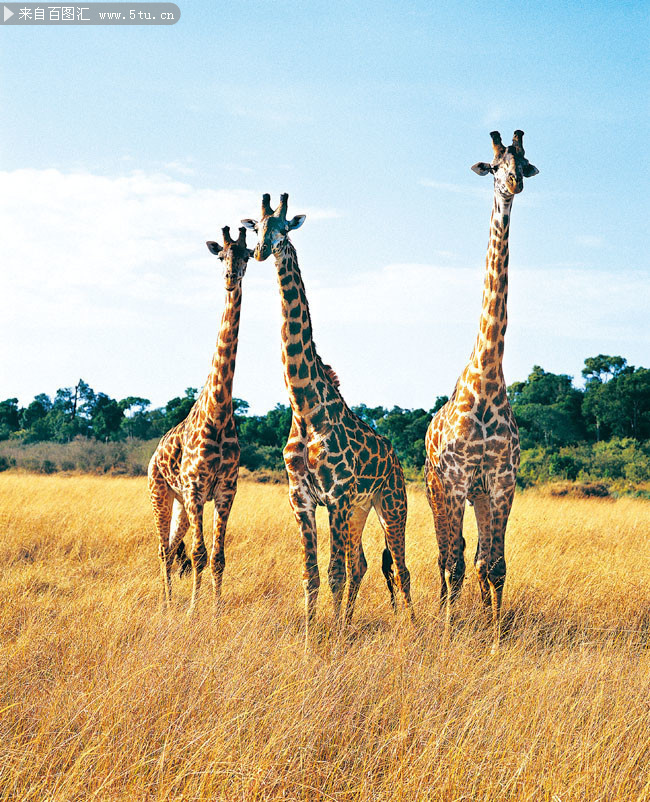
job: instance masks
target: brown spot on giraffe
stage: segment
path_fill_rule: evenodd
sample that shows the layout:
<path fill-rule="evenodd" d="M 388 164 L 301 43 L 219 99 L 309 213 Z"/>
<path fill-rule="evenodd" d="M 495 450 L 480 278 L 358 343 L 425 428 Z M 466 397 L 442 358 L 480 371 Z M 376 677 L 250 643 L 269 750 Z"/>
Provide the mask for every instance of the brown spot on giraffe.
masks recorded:
<path fill-rule="evenodd" d="M 214 500 L 214 526 L 210 563 L 215 600 L 219 601 L 225 562 L 224 542 L 228 518 L 236 492 L 240 453 L 232 406 L 232 385 L 238 340 L 242 290 L 241 283 L 252 251 L 246 248 L 246 231 L 242 227 L 237 241 L 231 241 L 229 227 L 223 229 L 224 246 L 209 240 L 206 246 L 223 262 L 226 293 L 225 305 L 210 373 L 199 397 L 186 418 L 163 436 L 150 461 L 148 472 L 150 494 L 158 535 L 164 603 L 167 607 L 171 600 L 171 568 L 176 552 L 185 553 L 183 538 L 190 531 L 192 544 L 190 553 L 193 573 L 193 587 L 189 614 L 194 609 L 198 597 L 202 572 L 208 560 L 202 529 L 203 509 L 206 502 Z"/>
<path fill-rule="evenodd" d="M 504 555 L 505 531 L 513 499 L 519 460 L 519 442 L 517 425 L 507 399 L 502 360 L 507 318 L 508 247 L 510 213 L 514 195 L 523 190 L 523 178 L 537 174 L 538 170 L 525 159 L 521 131 L 515 131 L 512 146 L 504 147 L 498 132 L 492 132 L 494 159 L 491 164 L 478 163 L 471 168 L 480 175 L 493 174 L 494 194 L 479 333 L 470 360 L 458 380 L 450 399 L 435 415 L 427 432 L 425 474 L 427 494 L 433 514 L 439 553 L 438 563 L 441 577 L 441 602 L 445 610 L 445 629 L 448 634 L 453 602 L 461 590 L 465 569 L 462 527 L 466 499 L 473 504 L 478 526 L 478 545 L 475 562 L 483 603 L 491 612 L 493 627 L 493 649 L 498 648 L 500 633 L 500 613 L 506 570 Z"/>
<path fill-rule="evenodd" d="M 367 567 L 362 545 L 362 533 L 370 509 L 374 507 L 384 531 L 386 545 L 382 560 L 382 568 L 394 606 L 396 584 L 412 616 L 409 572 L 405 563 L 405 529 L 407 505 L 403 471 L 392 446 L 350 410 L 340 394 L 338 378 L 330 366 L 323 363 L 314 346 L 309 308 L 295 250 L 287 234 L 304 222 L 304 214 L 287 221 L 287 195 L 283 194 L 277 210 L 271 210 L 269 194 L 263 196 L 261 221 L 243 220 L 244 225 L 258 232 L 255 258 L 262 261 L 274 254 L 283 316 L 282 337 L 282 359 L 292 412 L 292 424 L 284 455 L 289 481 L 290 502 L 300 529 L 306 611 L 305 644 L 306 648 L 314 619 L 320 581 L 317 556 L 316 506 L 321 505 L 328 508 L 330 527 L 330 558 L 328 577 L 334 603 L 334 622 L 338 627 L 346 580 L 349 586 L 344 621 L 350 623 L 360 583 Z"/>

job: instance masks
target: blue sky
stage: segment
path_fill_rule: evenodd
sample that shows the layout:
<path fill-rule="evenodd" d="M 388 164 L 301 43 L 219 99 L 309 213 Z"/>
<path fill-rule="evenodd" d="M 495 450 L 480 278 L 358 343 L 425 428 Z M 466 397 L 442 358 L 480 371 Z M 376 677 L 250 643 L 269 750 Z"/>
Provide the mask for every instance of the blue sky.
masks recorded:
<path fill-rule="evenodd" d="M 2 319 L 0 397 L 18 396 L 22 402 L 82 378 L 112 396 L 143 395 L 156 405 L 205 381 L 225 292 L 218 265 L 203 244 L 243 217 L 257 217 L 261 192 L 290 192 L 290 214 L 307 213 L 306 224 L 293 235 L 307 289 L 319 352 L 338 372 L 348 402 L 430 407 L 437 395 L 449 393 L 472 348 L 478 322 L 491 201 L 491 180 L 471 173 L 472 163 L 492 158 L 489 131 L 499 129 L 508 141 L 516 127 L 524 129 L 527 156 L 540 170 L 515 201 L 511 231 L 509 321 L 504 368 L 507 382 L 525 378 L 534 364 L 578 376 L 585 356 L 620 353 L 633 364 L 650 364 L 648 237 L 648 102 L 650 11 L 648 3 L 305 2 L 294 7 L 279 2 L 193 2 L 180 2 L 182 20 L 170 27 L 9 27 L 0 29 L 2 128 Z M 245 283 L 235 392 L 259 412 L 286 400 L 279 351 L 279 305 L 272 260 L 250 264 Z"/>

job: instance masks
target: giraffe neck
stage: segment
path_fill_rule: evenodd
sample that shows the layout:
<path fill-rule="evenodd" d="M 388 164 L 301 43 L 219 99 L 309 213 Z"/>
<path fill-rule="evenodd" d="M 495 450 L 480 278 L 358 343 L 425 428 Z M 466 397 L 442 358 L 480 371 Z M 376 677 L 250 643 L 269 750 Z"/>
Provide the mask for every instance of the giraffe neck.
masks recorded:
<path fill-rule="evenodd" d="M 338 392 L 316 351 L 313 339 L 310 312 L 295 249 L 287 237 L 281 249 L 275 254 L 275 258 L 283 321 L 282 328 L 282 355 L 285 383 L 293 413 L 302 418 L 322 417 L 325 407 L 329 402 L 341 400 Z"/>
<path fill-rule="evenodd" d="M 237 350 L 242 291 L 241 284 L 238 284 L 235 289 L 226 292 L 225 304 L 210 373 L 201 393 L 199 404 L 204 416 L 217 423 L 223 423 L 232 413 L 232 388 Z"/>
<path fill-rule="evenodd" d="M 507 321 L 508 269 L 509 255 L 508 239 L 512 197 L 506 199 L 495 189 L 490 226 L 490 235 L 486 260 L 486 269 L 479 331 L 470 362 L 472 369 L 482 374 L 490 373 L 502 378 L 502 362 Z"/>

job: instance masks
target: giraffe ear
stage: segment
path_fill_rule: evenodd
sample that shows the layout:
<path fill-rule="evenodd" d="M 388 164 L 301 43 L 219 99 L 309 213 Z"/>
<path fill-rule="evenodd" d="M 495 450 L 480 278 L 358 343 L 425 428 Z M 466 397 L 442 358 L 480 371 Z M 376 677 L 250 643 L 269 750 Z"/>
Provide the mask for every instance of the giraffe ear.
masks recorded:
<path fill-rule="evenodd" d="M 212 241 L 205 241 L 208 248 L 213 254 L 218 255 L 222 249 L 218 242 Z"/>
<path fill-rule="evenodd" d="M 250 219 L 242 219 L 241 222 L 243 226 L 247 229 L 252 230 L 257 230 L 257 225 L 258 225 L 257 221 Z"/>
<path fill-rule="evenodd" d="M 493 168 L 490 164 L 483 162 L 478 162 L 471 167 L 471 170 L 477 174 L 483 176 L 493 172 Z"/>
<path fill-rule="evenodd" d="M 306 218 L 306 215 L 295 215 L 287 224 L 288 231 L 299 228 L 303 223 Z"/>
<path fill-rule="evenodd" d="M 524 178 L 529 178 L 538 174 L 539 170 L 533 164 L 528 163 L 522 170 Z"/>

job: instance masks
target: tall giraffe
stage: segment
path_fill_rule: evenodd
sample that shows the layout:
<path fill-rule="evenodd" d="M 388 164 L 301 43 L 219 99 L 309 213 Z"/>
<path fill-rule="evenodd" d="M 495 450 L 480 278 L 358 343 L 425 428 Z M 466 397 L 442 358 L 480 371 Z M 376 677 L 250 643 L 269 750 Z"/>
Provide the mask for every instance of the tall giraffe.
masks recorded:
<path fill-rule="evenodd" d="M 491 132 L 494 158 L 491 164 L 480 162 L 471 167 L 479 175 L 493 174 L 494 194 L 479 333 L 469 361 L 457 382 L 451 398 L 435 415 L 427 432 L 425 474 L 427 494 L 432 509 L 439 550 L 438 562 L 441 578 L 441 603 L 445 608 L 445 633 L 449 632 L 452 603 L 460 592 L 465 574 L 463 520 L 466 498 L 473 504 L 478 526 L 478 543 L 475 562 L 483 604 L 492 612 L 493 650 L 498 649 L 500 634 L 500 611 L 506 572 L 504 545 L 506 527 L 513 499 L 519 460 L 519 441 L 517 425 L 508 400 L 502 366 L 507 317 L 508 245 L 510 214 L 514 196 L 523 190 L 523 179 L 536 175 L 539 171 L 525 158 L 521 130 L 516 130 L 511 147 L 504 147 L 499 132 Z"/>
<path fill-rule="evenodd" d="M 313 625 L 320 582 L 317 555 L 316 506 L 321 505 L 328 508 L 330 528 L 330 558 L 328 576 L 334 604 L 334 624 L 338 628 L 346 578 L 349 582 L 344 624 L 351 622 L 356 597 L 367 566 L 362 544 L 362 532 L 371 507 L 376 510 L 385 534 L 382 568 L 394 608 L 396 582 L 412 615 L 410 592 L 410 575 L 405 563 L 405 529 L 407 504 L 403 472 L 392 446 L 353 413 L 343 400 L 336 375 L 319 357 L 313 339 L 309 308 L 295 250 L 287 234 L 302 225 L 306 216 L 300 214 L 287 221 L 288 194 L 283 194 L 277 209 L 272 211 L 269 194 L 264 194 L 261 221 L 243 220 L 244 226 L 257 231 L 259 240 L 254 252 L 256 260 L 263 261 L 274 253 L 282 310 L 282 361 L 292 412 L 291 430 L 283 453 L 290 485 L 290 502 L 300 530 L 304 570 L 303 575 L 306 619 L 305 648 Z"/>
<path fill-rule="evenodd" d="M 192 537 L 191 556 L 193 575 L 193 589 L 188 615 L 194 610 L 207 557 L 202 524 L 204 503 L 211 500 L 215 501 L 212 551 L 210 561 L 215 601 L 219 602 L 225 562 L 224 544 L 227 523 L 237 487 L 240 453 L 232 406 L 232 387 L 237 349 L 242 291 L 241 283 L 252 251 L 246 248 L 246 230 L 241 227 L 238 240 L 232 242 L 229 228 L 222 228 L 224 247 L 213 241 L 206 242 L 207 248 L 223 262 L 226 293 L 225 305 L 210 373 L 201 393 L 186 418 L 163 436 L 150 461 L 148 472 L 150 494 L 159 541 L 159 551 L 165 605 L 169 606 L 171 599 L 171 569 L 177 550 L 181 556 L 181 545 L 188 528 Z"/>

